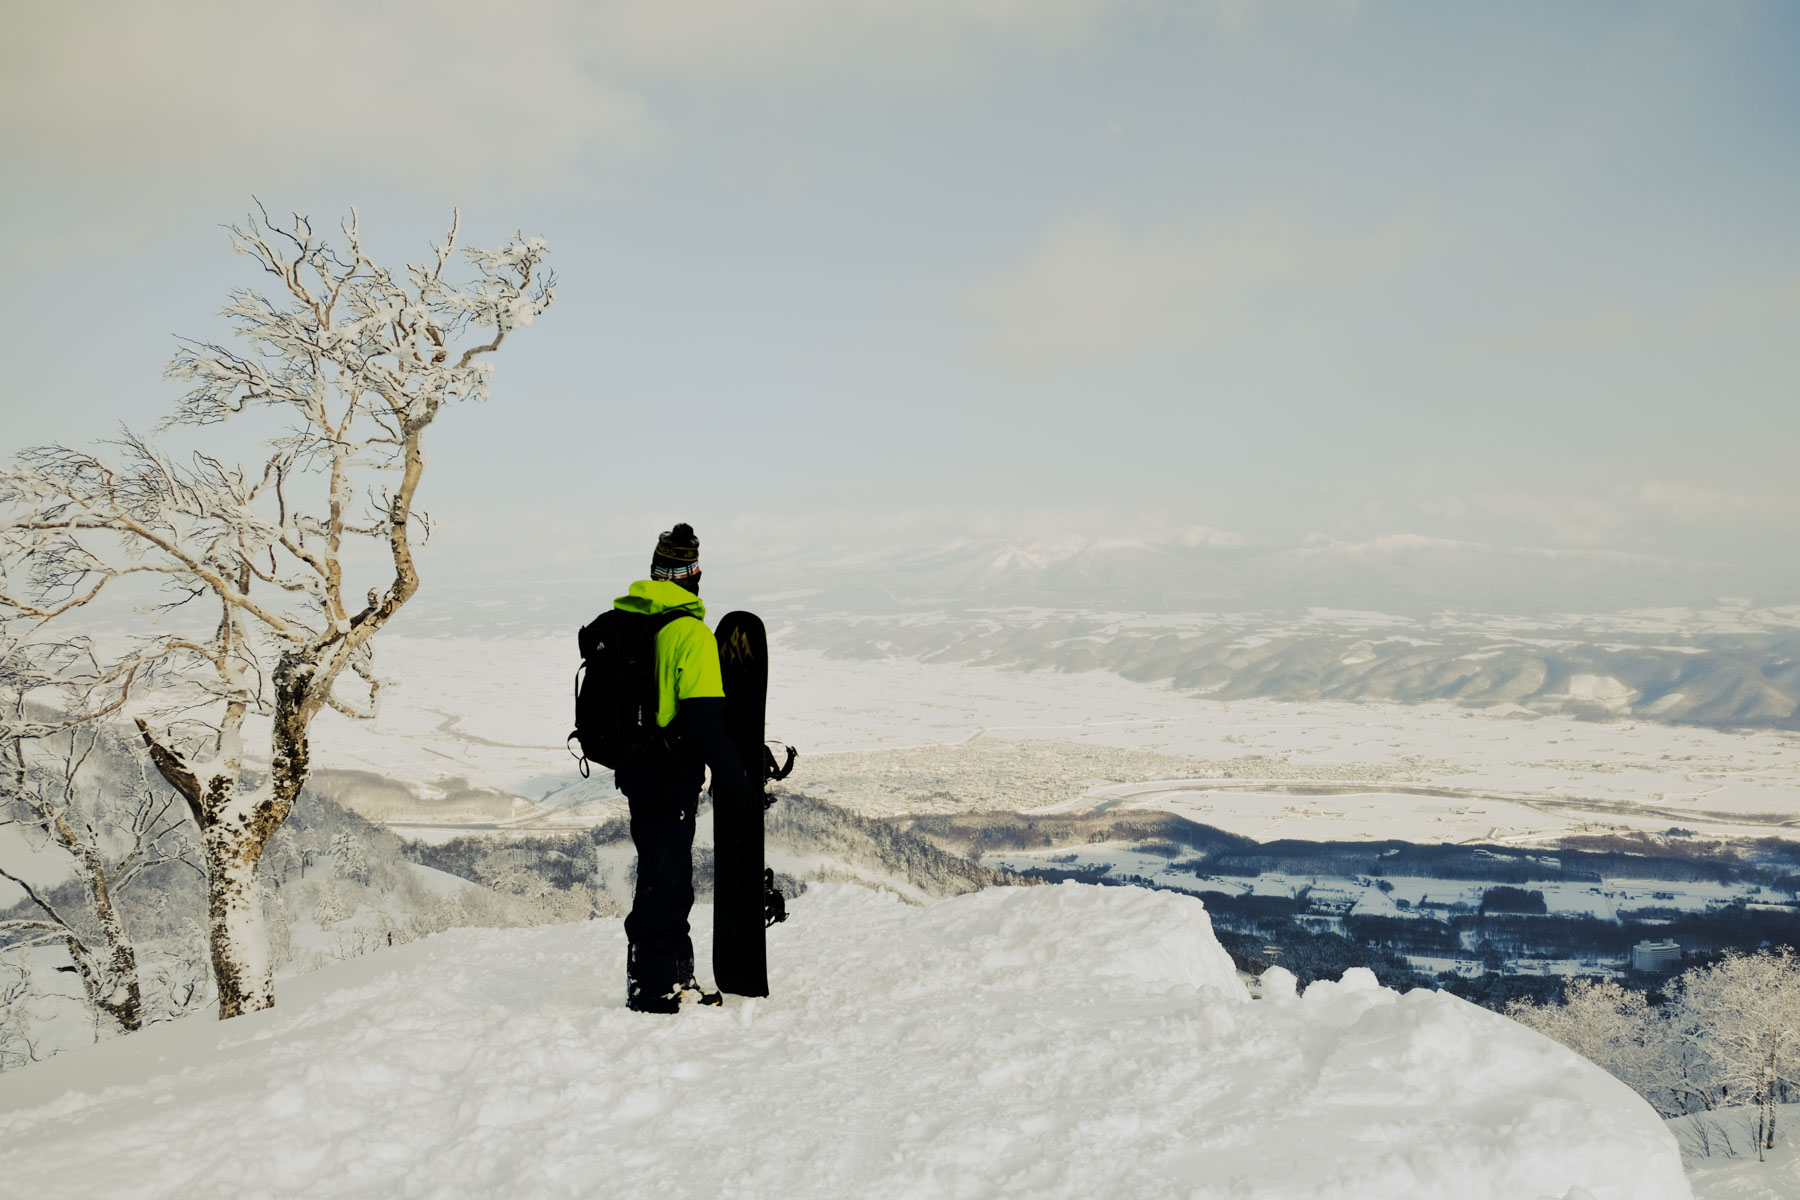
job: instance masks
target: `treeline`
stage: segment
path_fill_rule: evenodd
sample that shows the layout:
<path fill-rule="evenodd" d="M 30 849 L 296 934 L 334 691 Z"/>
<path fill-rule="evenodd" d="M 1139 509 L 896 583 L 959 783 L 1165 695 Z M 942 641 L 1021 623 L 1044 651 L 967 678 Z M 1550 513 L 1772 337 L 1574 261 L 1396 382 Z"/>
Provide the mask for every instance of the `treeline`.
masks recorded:
<path fill-rule="evenodd" d="M 1351 914 L 1341 919 L 1347 933 L 1361 942 L 1406 953 L 1433 955 L 1456 953 L 1454 946 L 1489 945 L 1507 957 L 1586 958 L 1626 959 L 1638 941 L 1673 939 L 1691 955 L 1715 954 L 1731 950 L 1753 950 L 1768 945 L 1800 945 L 1800 912 L 1771 911 L 1734 904 L 1706 911 L 1656 910 L 1653 917 L 1638 919 L 1635 914 L 1616 920 L 1583 915 L 1555 915 L 1492 911 L 1450 915 L 1442 919 Z M 1215 893 L 1207 893 L 1210 907 Z"/>
<path fill-rule="evenodd" d="M 563 834 L 513 837 L 502 840 L 488 834 L 459 837 L 437 844 L 413 841 L 403 842 L 405 856 L 415 862 L 477 883 L 490 873 L 496 856 L 509 861 L 518 869 L 530 871 L 542 877 L 547 886 L 564 891 L 591 884 L 595 869 L 594 847 L 629 839 L 629 823 L 621 818 L 580 831 Z"/>
<path fill-rule="evenodd" d="M 1241 850 L 1220 850 L 1191 865 L 1197 874 L 1248 876 L 1275 873 L 1446 879 L 1517 885 L 1552 882 L 1595 883 L 1610 879 L 1634 879 L 1689 883 L 1775 882 L 1776 875 L 1744 861 L 1713 856 L 1693 857 L 1682 851 L 1643 853 L 1570 850 L 1535 855 L 1500 846 L 1422 844 L 1397 841 L 1362 843 L 1280 840 Z"/>
<path fill-rule="evenodd" d="M 1034 850 L 1108 842 L 1152 843 L 1183 848 L 1206 856 L 1249 851 L 1257 845 L 1256 841 L 1169 813 L 1139 810 L 1114 813 L 1051 816 L 1000 812 L 916 815 L 891 818 L 887 823 L 953 854 L 974 858 L 990 853 Z"/>
<path fill-rule="evenodd" d="M 1430 979 L 1414 970 L 1406 960 L 1394 954 L 1367 947 L 1335 933 L 1305 929 L 1292 921 L 1279 918 L 1260 922 L 1254 931 L 1239 930 L 1215 921 L 1215 935 L 1240 971 L 1256 976 L 1276 964 L 1292 972 L 1302 986 L 1321 979 L 1337 979 L 1351 967 L 1369 967 L 1383 985 L 1402 991 L 1432 984 Z"/>
<path fill-rule="evenodd" d="M 1740 855 L 1710 843 L 1685 844 L 1681 839 L 1594 841 L 1592 847 L 1533 853 L 1506 846 L 1423 844 L 1402 841 L 1342 842 L 1287 839 L 1264 843 L 1165 812 L 1130 810 L 1076 815 L 1049 815 L 1000 812 L 920 815 L 892 818 L 888 823 L 952 853 L 974 858 L 993 853 L 1024 852 L 1116 842 L 1179 860 L 1177 866 L 1194 874 L 1250 878 L 1265 874 L 1430 878 L 1521 886 L 1557 882 L 1596 883 L 1611 879 L 1655 880 L 1676 883 L 1751 883 L 1778 889 L 1800 876 L 1800 855 L 1793 846 L 1757 843 Z"/>
<path fill-rule="evenodd" d="M 806 854 L 823 856 L 851 867 L 863 866 L 876 873 L 899 876 L 931 897 L 944 897 L 1022 881 L 1010 872 L 989 868 L 969 857 L 948 851 L 916 832 L 891 822 L 870 818 L 803 793 L 784 792 L 765 817 L 765 840 Z"/>
<path fill-rule="evenodd" d="M 947 851 L 895 824 L 872 819 L 803 793 L 783 793 L 765 816 L 765 852 L 773 855 L 784 851 L 820 864 L 800 877 L 777 875 L 777 884 L 790 898 L 802 892 L 808 879 L 901 880 L 928 896 L 943 897 L 1021 881 L 1016 877 Z M 415 862 L 492 887 L 516 891 L 520 876 L 533 876 L 541 889 L 593 893 L 596 910 L 610 916 L 628 909 L 633 879 L 602 880 L 602 860 L 631 857 L 629 822 L 621 818 L 568 834 L 518 837 L 500 842 L 490 836 L 460 837 L 441 844 L 405 843 L 405 854 Z M 699 843 L 693 853 L 695 893 L 704 901 L 712 896 L 715 870 L 712 847 Z"/>

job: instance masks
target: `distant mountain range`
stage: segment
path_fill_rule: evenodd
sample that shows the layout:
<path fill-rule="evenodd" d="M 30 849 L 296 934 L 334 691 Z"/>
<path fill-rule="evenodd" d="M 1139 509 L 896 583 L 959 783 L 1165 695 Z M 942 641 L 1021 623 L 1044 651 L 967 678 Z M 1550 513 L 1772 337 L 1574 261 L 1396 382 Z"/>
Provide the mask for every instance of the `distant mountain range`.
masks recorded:
<path fill-rule="evenodd" d="M 1449 611 L 1538 616 L 1651 608 L 1711 608 L 1726 596 L 1746 597 L 1757 606 L 1800 605 L 1800 563 L 1713 564 L 1611 551 L 1506 546 L 1403 534 L 1347 543 L 1316 536 L 1298 545 L 1257 545 L 1238 535 L 1201 526 L 1127 538 L 1062 537 L 1038 539 L 972 538 L 931 545 L 873 542 L 857 548 L 797 547 L 746 557 L 744 548 L 708 549 L 706 589 L 709 606 L 825 612 L 876 612 L 1016 606 L 1120 612 L 1302 614 L 1316 608 L 1372 610 L 1420 619 Z M 427 564 L 427 584 L 404 618 L 410 630 L 465 633 L 559 631 L 582 624 L 643 572 L 638 556 L 609 555 L 509 571 L 471 570 L 462 563 Z"/>
<path fill-rule="evenodd" d="M 1800 611 L 1747 609 L 1631 614 L 1541 622 L 1471 617 L 1422 622 L 1376 613 L 1321 611 L 1296 620 L 1255 614 L 1181 617 L 999 609 L 975 612 L 812 617 L 797 623 L 791 636 L 835 656 L 857 658 L 895 657 L 1071 672 L 1101 670 L 1228 700 L 1250 698 L 1408 703 L 1446 701 L 1483 706 L 1503 705 L 1596 719 L 1627 717 L 1664 722 L 1800 729 Z"/>
<path fill-rule="evenodd" d="M 1402 534 L 1352 544 L 1316 537 L 1301 545 L 1281 547 L 1252 545 L 1238 536 L 1202 528 L 1137 539 L 968 540 L 933 549 L 876 551 L 853 559 L 797 563 L 782 576 L 820 588 L 819 601 L 858 609 L 879 598 L 937 603 L 999 603 L 1148 611 L 1304 610 L 1312 607 L 1373 608 L 1417 617 L 1450 609 L 1527 614 L 1711 603 L 1722 594 L 1749 592 L 1766 601 L 1800 600 L 1800 568 L 1751 571 L 1636 554 L 1503 546 Z"/>
<path fill-rule="evenodd" d="M 1800 728 L 1800 562 L 1730 568 L 1637 554 L 1503 546 L 1402 534 L 1351 544 L 1319 537 L 1288 547 L 1254 545 L 1236 534 L 1197 526 L 1132 538 L 967 539 L 931 547 L 871 544 L 851 553 L 820 547 L 734 563 L 726 551 L 709 560 L 705 594 L 711 610 L 752 607 L 795 643 L 847 657 L 891 656 L 1067 671 L 1104 670 L 1224 698 L 1514 704 L 1536 711 L 1714 725 Z M 502 636 L 570 634 L 623 588 L 638 564 L 615 556 L 570 573 L 443 581 L 427 588 L 406 618 L 409 632 Z"/>

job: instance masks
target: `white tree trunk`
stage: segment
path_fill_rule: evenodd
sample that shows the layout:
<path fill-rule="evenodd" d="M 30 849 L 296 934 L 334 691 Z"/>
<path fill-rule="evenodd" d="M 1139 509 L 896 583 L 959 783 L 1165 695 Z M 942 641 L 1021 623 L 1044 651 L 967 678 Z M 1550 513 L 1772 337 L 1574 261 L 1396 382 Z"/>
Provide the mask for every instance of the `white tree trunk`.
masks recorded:
<path fill-rule="evenodd" d="M 89 904 L 100 927 L 106 955 L 99 963 L 90 961 L 84 946 L 80 953 L 75 950 L 76 940 L 71 938 L 71 953 L 81 974 L 91 1002 L 110 1016 L 127 1032 L 137 1031 L 142 1025 L 142 998 L 135 951 L 113 899 L 103 863 L 97 852 L 90 849 L 80 857 Z"/>
<path fill-rule="evenodd" d="M 262 846 L 254 843 L 245 824 L 227 821 L 206 829 L 204 837 L 209 886 L 209 942 L 221 1019 L 271 1007 L 274 1002 L 272 969 L 257 877 L 257 868 Z"/>
<path fill-rule="evenodd" d="M 1774 1146 L 1774 1131 L 1778 1093 L 1778 1062 L 1775 1049 L 1770 1049 L 1761 1090 L 1761 1114 L 1758 1149 L 1759 1161 L 1765 1161 L 1765 1152 Z"/>

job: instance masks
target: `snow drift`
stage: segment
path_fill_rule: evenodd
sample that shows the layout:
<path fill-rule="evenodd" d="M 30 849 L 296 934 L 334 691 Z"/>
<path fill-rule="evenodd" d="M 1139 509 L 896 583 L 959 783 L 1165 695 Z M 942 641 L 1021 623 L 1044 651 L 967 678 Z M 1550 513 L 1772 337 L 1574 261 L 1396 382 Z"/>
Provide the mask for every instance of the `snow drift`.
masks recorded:
<path fill-rule="evenodd" d="M 1640 1099 L 1596 1067 L 1522 1027 L 1442 993 L 1385 991 L 1361 970 L 1295 995 L 1290 975 L 1271 971 L 1262 1000 L 1250 1000 L 1196 900 L 1169 893 L 1071 885 L 982 891 L 916 908 L 850 884 L 816 887 L 794 903 L 792 921 L 771 931 L 772 998 L 649 1018 L 622 1009 L 622 924 L 611 919 L 525 930 L 458 930 L 283 982 L 279 1007 L 224 1023 L 191 1018 L 0 1078 L 0 1175 L 9 1194 L 78 1196 L 933 1197 L 1244 1197 L 1681 1200 L 1690 1196 L 1672 1135 Z M 696 910 L 703 963 L 711 912 Z"/>

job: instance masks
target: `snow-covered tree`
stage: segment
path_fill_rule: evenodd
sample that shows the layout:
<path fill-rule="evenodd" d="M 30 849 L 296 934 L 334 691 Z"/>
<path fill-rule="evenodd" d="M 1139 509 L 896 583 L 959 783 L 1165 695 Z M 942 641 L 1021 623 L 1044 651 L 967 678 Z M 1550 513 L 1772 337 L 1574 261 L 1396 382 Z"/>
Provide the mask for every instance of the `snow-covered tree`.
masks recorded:
<path fill-rule="evenodd" d="M 36 915 L 0 922 L 0 939 L 15 953 L 47 942 L 64 945 L 95 1014 L 126 1031 L 136 1031 L 145 1018 L 137 951 L 119 907 L 119 896 L 145 870 L 171 861 L 195 865 L 196 851 L 172 794 L 139 771 L 135 778 L 103 777 L 89 763 L 109 732 L 90 702 L 97 680 L 106 676 L 86 641 L 23 643 L 10 627 L 17 621 L 0 623 L 0 755 L 0 826 L 13 826 L 42 849 L 65 857 L 84 891 L 85 912 L 70 911 L 24 879 L 0 866 L 0 876 L 23 891 Z"/>
<path fill-rule="evenodd" d="M 290 878 L 303 875 L 302 855 L 291 845 L 286 845 L 265 854 L 263 862 L 262 873 L 265 880 L 272 880 L 278 887 L 287 883 Z"/>
<path fill-rule="evenodd" d="M 1760 1156 L 1774 1145 L 1777 1111 L 1785 1092 L 1800 1084 L 1800 961 L 1789 948 L 1749 955 L 1729 954 L 1717 963 L 1689 970 L 1670 985 L 1667 1004 L 1651 1007 L 1644 996 L 1612 981 L 1575 980 L 1568 986 L 1565 1003 L 1543 1006 L 1518 1001 L 1508 1007 L 1508 1015 L 1579 1052 L 1629 1084 L 1667 1116 L 1743 1106 L 1755 1106 L 1754 1131 Z"/>
<path fill-rule="evenodd" d="M 239 290 L 224 309 L 244 347 L 186 342 L 168 370 L 190 388 L 165 425 L 216 425 L 257 409 L 274 411 L 265 453 L 247 466 L 200 453 L 181 463 L 151 442 L 126 430 L 114 458 L 61 446 L 30 449 L 0 475 L 0 608 L 54 630 L 104 593 L 150 579 L 163 588 L 162 622 L 105 665 L 117 704 L 132 703 L 139 735 L 158 772 L 181 795 L 201 831 L 209 890 L 209 946 L 222 1018 L 274 1003 L 271 963 L 256 875 L 263 848 L 286 818 L 309 774 L 311 722 L 326 705 L 355 717 L 373 716 L 379 693 L 371 640 L 421 587 L 414 551 L 429 526 L 414 504 L 425 466 L 423 436 L 444 408 L 488 397 L 494 351 L 551 305 L 553 277 L 543 270 L 544 242 L 515 236 L 497 249 L 465 251 L 471 278 L 455 283 L 456 225 L 426 260 L 396 275 L 367 256 L 353 209 L 339 249 L 326 244 L 303 217 L 278 226 L 264 213 L 233 228 L 234 245 L 272 280 L 268 294 Z M 267 737 L 266 763 L 253 762 L 245 736 Z M 375 546 L 380 567 L 360 566 L 350 547 Z"/>
<path fill-rule="evenodd" d="M 1783 1088 L 1800 1082 L 1800 963 L 1790 948 L 1750 955 L 1730 954 L 1715 964 L 1685 972 L 1673 990 L 1674 1019 L 1700 1058 L 1707 1075 L 1733 1103 L 1758 1106 L 1757 1132 L 1759 1160 L 1774 1145 L 1776 1115 Z"/>
<path fill-rule="evenodd" d="M 28 964 L 0 961 L 0 1073 L 36 1061 L 38 1056 L 31 1034 L 32 1016 L 29 1005 L 34 993 Z"/>
<path fill-rule="evenodd" d="M 474 865 L 474 873 L 483 885 L 502 895 L 516 898 L 522 914 L 532 922 L 568 921 L 585 918 L 595 912 L 593 892 L 587 887 L 561 889 L 541 872 L 534 869 L 528 857 L 515 847 L 503 846 L 485 852 Z"/>
<path fill-rule="evenodd" d="M 340 831 L 332 837 L 331 851 L 338 877 L 365 884 L 369 876 L 369 866 L 366 852 L 361 843 L 346 831 Z"/>
<path fill-rule="evenodd" d="M 211 997 L 205 932 L 192 918 L 183 918 L 179 935 L 144 944 L 140 965 L 147 1021 L 176 1018 L 205 1005 Z"/>
<path fill-rule="evenodd" d="M 1668 1116 L 1687 1110 L 1674 1105 L 1674 1095 L 1681 1089 L 1671 1077 L 1671 1054 L 1676 1050 L 1670 1043 L 1667 1027 L 1643 993 L 1626 988 L 1612 980 L 1575 979 L 1568 984 L 1563 1003 L 1540 1005 L 1527 1001 L 1515 1001 L 1507 1006 L 1507 1015 L 1568 1047 L 1609 1071 L 1651 1101 Z"/>
<path fill-rule="evenodd" d="M 349 917 L 351 912 L 337 888 L 327 886 L 318 890 L 312 914 L 314 920 L 321 926 L 328 926 L 344 920 Z"/>

